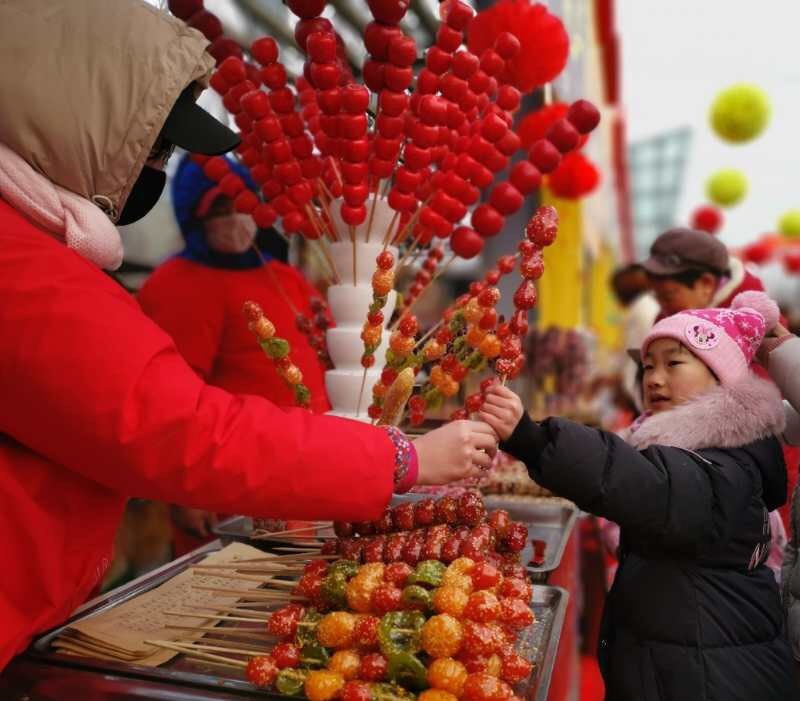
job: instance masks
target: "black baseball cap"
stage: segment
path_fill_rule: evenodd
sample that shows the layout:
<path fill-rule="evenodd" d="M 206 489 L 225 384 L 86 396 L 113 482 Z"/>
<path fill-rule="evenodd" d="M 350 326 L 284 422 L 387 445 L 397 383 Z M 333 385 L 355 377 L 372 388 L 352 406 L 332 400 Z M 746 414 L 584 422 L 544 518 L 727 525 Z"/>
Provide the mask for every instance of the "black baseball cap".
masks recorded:
<path fill-rule="evenodd" d="M 170 142 L 190 152 L 213 156 L 229 152 L 237 146 L 241 140 L 239 135 L 223 124 L 196 103 L 193 84 L 182 91 L 169 114 L 161 130 L 161 136 Z"/>
<path fill-rule="evenodd" d="M 721 275 L 727 273 L 729 266 L 729 256 L 726 246 L 711 234 L 693 229 L 678 227 L 663 232 L 653 243 L 650 250 L 650 257 L 641 264 L 649 274 L 657 276 L 669 276 L 695 269 L 706 269 Z"/>

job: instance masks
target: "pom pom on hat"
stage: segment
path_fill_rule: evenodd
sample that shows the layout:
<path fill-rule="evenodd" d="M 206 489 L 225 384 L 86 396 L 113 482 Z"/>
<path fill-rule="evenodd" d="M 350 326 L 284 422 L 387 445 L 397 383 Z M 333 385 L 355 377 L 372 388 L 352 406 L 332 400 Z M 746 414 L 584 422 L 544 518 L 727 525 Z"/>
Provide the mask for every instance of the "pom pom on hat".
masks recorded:
<path fill-rule="evenodd" d="M 731 308 L 736 310 L 743 309 L 751 309 L 763 316 L 766 324 L 766 333 L 770 332 L 780 320 L 780 312 L 777 305 L 766 293 L 758 291 L 746 291 L 737 295 L 731 303 Z"/>

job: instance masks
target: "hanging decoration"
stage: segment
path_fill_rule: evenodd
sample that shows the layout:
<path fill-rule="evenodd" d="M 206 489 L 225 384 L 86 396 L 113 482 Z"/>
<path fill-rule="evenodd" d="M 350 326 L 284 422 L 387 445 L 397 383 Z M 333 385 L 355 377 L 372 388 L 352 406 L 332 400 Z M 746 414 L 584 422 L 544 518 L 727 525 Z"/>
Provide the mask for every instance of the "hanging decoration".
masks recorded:
<path fill-rule="evenodd" d="M 566 65 L 569 53 L 569 38 L 561 20 L 549 12 L 546 6 L 540 3 L 531 3 L 527 0 L 499 0 L 477 15 L 469 29 L 468 47 L 471 52 L 478 54 L 493 47 L 499 35 L 508 31 L 519 39 L 521 46 L 519 54 L 507 64 L 503 76 L 520 91 L 528 92 L 549 82 L 559 75 Z"/>
<path fill-rule="evenodd" d="M 720 230 L 724 222 L 724 217 L 722 211 L 717 207 L 710 205 L 702 205 L 694 210 L 691 217 L 691 224 L 692 228 L 714 234 Z"/>
<path fill-rule="evenodd" d="M 747 84 L 736 84 L 719 93 L 712 104 L 709 116 L 711 127 L 718 137 L 727 142 L 735 144 L 746 143 L 760 136 L 766 128 L 770 119 L 771 109 L 768 97 L 758 86 Z"/>
<path fill-rule="evenodd" d="M 748 188 L 748 182 L 746 177 L 741 171 L 734 169 L 724 169 L 718 171 L 709 178 L 706 184 L 706 194 L 712 202 L 722 207 L 731 207 L 741 202 L 747 194 Z"/>

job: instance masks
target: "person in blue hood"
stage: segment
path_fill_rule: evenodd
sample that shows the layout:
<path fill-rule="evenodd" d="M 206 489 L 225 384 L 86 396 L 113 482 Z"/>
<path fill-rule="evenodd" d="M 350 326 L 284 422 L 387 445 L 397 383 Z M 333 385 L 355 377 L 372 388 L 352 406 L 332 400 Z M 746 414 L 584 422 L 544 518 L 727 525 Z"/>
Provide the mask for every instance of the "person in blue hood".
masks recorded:
<path fill-rule="evenodd" d="M 144 312 L 170 334 L 185 359 L 207 382 L 234 393 L 258 394 L 281 406 L 294 406 L 294 394 L 284 383 L 248 329 L 242 310 L 245 300 L 258 302 L 275 326 L 276 335 L 289 340 L 293 362 L 301 369 L 304 384 L 311 390 L 311 410 L 321 413 L 330 409 L 325 390 L 323 365 L 305 335 L 297 328 L 297 315 L 313 318 L 311 301 L 320 295 L 296 269 L 278 259 L 285 251 L 281 237 L 273 230 L 258 230 L 251 216 L 236 212 L 231 199 L 224 194 L 216 183 L 205 176 L 200 166 L 184 156 L 172 181 L 172 200 L 176 218 L 185 241 L 185 247 L 155 270 L 137 296 Z M 195 510 L 172 510 L 176 523 L 193 535 L 205 537 L 216 516 Z M 258 190 L 245 168 L 229 159 L 230 168 L 252 189 Z M 176 533 L 176 550 L 180 551 L 197 544 Z"/>

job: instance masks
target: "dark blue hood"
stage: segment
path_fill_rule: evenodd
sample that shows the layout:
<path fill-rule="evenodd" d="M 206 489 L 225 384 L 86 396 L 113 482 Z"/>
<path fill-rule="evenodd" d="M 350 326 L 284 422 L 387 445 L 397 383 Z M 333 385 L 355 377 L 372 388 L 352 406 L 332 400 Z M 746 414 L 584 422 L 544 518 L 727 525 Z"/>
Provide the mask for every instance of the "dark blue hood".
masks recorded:
<path fill-rule="evenodd" d="M 200 167 L 187 156 L 183 156 L 171 184 L 172 201 L 176 218 L 185 242 L 185 247 L 178 256 L 212 267 L 230 269 L 246 269 L 260 267 L 263 259 L 252 249 L 240 254 L 227 254 L 216 252 L 208 246 L 202 224 L 194 217 L 194 212 L 203 195 L 217 184 L 206 176 Z M 278 238 L 277 232 L 270 230 L 258 230 L 256 243 L 265 261 L 273 257 L 266 249 L 275 248 L 273 238 Z M 247 168 L 227 158 L 226 159 L 232 170 L 243 179 L 248 187 L 257 192 L 258 188 L 251 178 Z"/>

